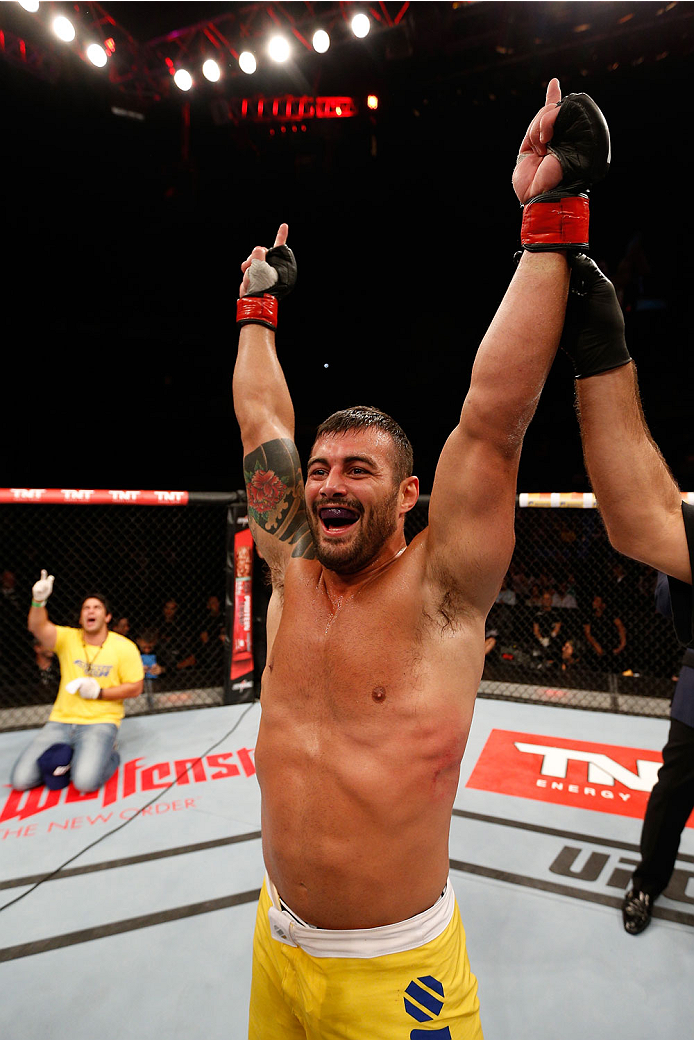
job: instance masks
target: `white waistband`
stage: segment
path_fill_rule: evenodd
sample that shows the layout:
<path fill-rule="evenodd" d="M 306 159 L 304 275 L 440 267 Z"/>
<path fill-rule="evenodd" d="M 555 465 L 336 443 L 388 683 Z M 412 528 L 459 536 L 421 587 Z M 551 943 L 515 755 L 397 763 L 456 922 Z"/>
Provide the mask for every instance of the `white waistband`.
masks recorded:
<path fill-rule="evenodd" d="M 449 924 L 455 909 L 455 896 L 449 879 L 442 895 L 431 908 L 407 920 L 383 926 L 363 929 L 322 929 L 300 924 L 291 913 L 281 907 L 278 892 L 270 878 L 266 875 L 266 883 L 272 903 L 268 915 L 272 937 L 277 941 L 300 948 L 313 957 L 372 958 L 415 949 L 437 938 Z"/>

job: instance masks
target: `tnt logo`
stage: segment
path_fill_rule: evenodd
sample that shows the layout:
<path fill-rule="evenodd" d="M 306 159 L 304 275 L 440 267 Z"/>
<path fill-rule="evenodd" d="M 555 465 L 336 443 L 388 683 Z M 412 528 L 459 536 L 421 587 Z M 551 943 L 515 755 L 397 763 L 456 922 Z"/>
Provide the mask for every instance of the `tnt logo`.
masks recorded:
<path fill-rule="evenodd" d="M 405 1011 L 411 1017 L 420 1023 L 433 1021 L 434 1018 L 439 1016 L 443 1008 L 444 989 L 440 981 L 430 976 L 424 976 L 412 981 L 408 986 L 405 992 L 410 999 L 404 998 Z M 427 1029 L 413 1029 L 410 1034 L 410 1040 L 451 1040 L 451 1033 L 448 1027 L 433 1030 Z"/>
<path fill-rule="evenodd" d="M 61 489 L 61 493 L 66 502 L 88 502 L 94 494 L 94 489 Z"/>

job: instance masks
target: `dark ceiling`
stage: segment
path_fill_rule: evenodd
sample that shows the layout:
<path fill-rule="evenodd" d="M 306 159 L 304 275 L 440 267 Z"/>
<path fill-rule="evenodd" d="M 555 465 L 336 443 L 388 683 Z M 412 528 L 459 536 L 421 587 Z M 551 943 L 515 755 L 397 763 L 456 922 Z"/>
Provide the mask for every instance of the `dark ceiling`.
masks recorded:
<path fill-rule="evenodd" d="M 691 216 L 683 200 L 694 24 L 694 5 L 683 3 L 413 3 L 396 27 L 377 26 L 366 41 L 351 40 L 335 11 L 358 5 L 129 3 L 76 6 L 76 16 L 93 19 L 104 9 L 113 20 L 110 31 L 131 38 L 116 51 L 150 74 L 168 50 L 181 63 L 203 57 L 204 27 L 215 26 L 234 49 L 244 26 L 257 48 L 270 11 L 308 33 L 307 11 L 334 20 L 334 47 L 323 57 L 297 46 L 293 61 L 283 68 L 261 61 L 256 77 L 243 77 L 229 51 L 215 48 L 227 71 L 220 86 L 202 84 L 182 96 L 163 70 L 157 90 L 142 93 L 134 76 L 117 85 L 48 38 L 40 21 L 12 4 L 0 4 L 2 127 L 9 154 L 4 235 L 12 262 L 4 296 L 5 329 L 13 371 L 3 410 L 13 442 L 6 479 L 14 486 L 234 488 L 240 485 L 240 443 L 230 403 L 238 265 L 256 242 L 269 242 L 279 221 L 287 219 L 301 271 L 295 296 L 281 305 L 280 351 L 295 398 L 300 448 L 307 449 L 314 426 L 332 409 L 362 400 L 389 409 L 411 434 L 424 488 L 431 483 L 438 450 L 457 418 L 477 345 L 511 276 L 520 220 L 509 180 L 518 145 L 552 75 L 559 75 L 565 92 L 585 90 L 600 103 L 611 125 L 614 156 L 609 178 L 593 192 L 592 250 L 614 277 L 628 259 L 627 318 L 632 352 L 638 359 L 648 419 L 679 480 L 694 487 L 694 460 L 689 443 L 690 391 L 689 307 Z M 566 490 L 587 488 L 572 409 L 572 381 L 560 357 L 527 440 L 521 472 L 522 489 Z M 361 111 L 353 120 L 306 120 L 306 131 L 280 133 L 281 126 L 229 119 L 241 97 L 259 94 L 343 94 L 355 97 Z M 375 118 L 362 105 L 368 90 L 381 97 Z M 403 4 L 371 5 L 395 17 Z"/>

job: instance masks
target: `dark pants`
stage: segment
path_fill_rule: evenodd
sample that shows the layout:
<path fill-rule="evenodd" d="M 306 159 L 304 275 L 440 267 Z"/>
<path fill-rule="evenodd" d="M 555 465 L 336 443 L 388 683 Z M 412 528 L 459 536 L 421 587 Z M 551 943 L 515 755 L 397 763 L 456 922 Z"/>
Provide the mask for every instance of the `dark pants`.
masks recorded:
<path fill-rule="evenodd" d="M 671 719 L 668 741 L 663 751 L 663 763 L 648 802 L 641 837 L 641 861 L 633 875 L 633 885 L 655 898 L 668 886 L 673 871 L 682 832 L 694 807 L 694 728 L 675 719 Z"/>

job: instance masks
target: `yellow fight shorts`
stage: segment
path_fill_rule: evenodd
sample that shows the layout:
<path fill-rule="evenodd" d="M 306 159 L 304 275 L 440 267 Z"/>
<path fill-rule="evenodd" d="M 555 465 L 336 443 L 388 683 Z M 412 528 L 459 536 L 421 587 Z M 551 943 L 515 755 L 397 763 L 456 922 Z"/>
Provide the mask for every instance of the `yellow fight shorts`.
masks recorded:
<path fill-rule="evenodd" d="M 477 982 L 469 967 L 463 924 L 450 882 L 434 907 L 406 921 L 381 927 L 350 930 L 316 929 L 305 924 L 281 901 L 271 881 L 267 877 L 260 894 L 255 931 L 248 1040 L 483 1040 L 477 994 Z"/>

